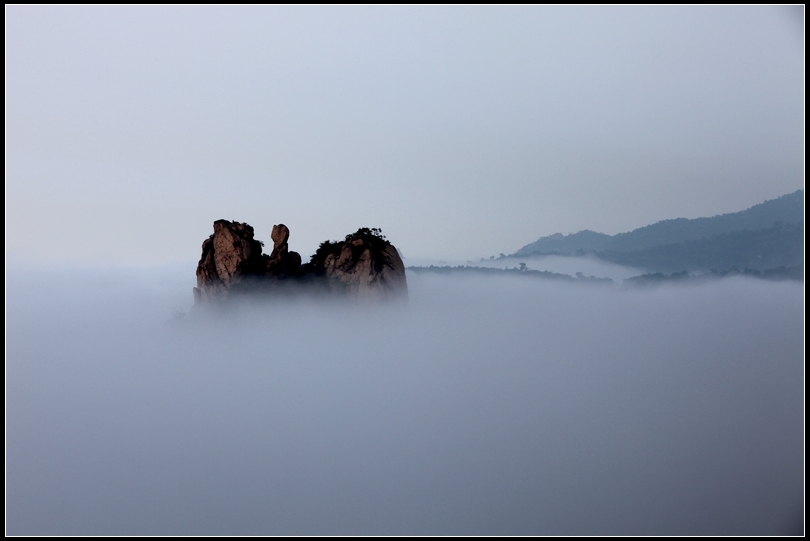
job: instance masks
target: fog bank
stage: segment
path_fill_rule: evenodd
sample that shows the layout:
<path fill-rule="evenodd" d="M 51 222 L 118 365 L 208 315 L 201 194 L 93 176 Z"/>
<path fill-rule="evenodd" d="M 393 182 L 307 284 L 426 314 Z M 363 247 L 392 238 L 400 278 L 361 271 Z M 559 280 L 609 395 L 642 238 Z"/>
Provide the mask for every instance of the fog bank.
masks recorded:
<path fill-rule="evenodd" d="M 592 254 L 581 256 L 576 256 L 544 254 L 540 255 L 505 257 L 481 260 L 470 263 L 475 266 L 498 268 L 512 268 L 519 267 L 521 263 L 525 264 L 527 269 L 533 270 L 546 271 L 574 276 L 579 273 L 585 276 L 593 276 L 599 278 L 608 278 L 620 284 L 625 279 L 647 273 L 646 269 L 623 266 L 600 259 Z"/>
<path fill-rule="evenodd" d="M 804 415 L 803 284 L 727 279 L 708 285 L 636 291 L 502 277 L 464 278 L 410 274 L 408 306 L 369 306 L 307 301 L 245 306 L 222 318 L 179 318 L 172 314 L 190 306 L 193 267 L 60 273 L 14 269 L 7 271 L 6 448 L 6 534 L 759 534 L 802 533 Z"/>

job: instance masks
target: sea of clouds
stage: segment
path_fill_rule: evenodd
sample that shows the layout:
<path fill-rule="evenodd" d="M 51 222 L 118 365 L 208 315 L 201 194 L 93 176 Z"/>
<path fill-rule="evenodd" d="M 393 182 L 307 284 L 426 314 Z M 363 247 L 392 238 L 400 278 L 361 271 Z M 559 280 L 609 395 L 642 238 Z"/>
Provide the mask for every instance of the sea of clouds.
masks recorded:
<path fill-rule="evenodd" d="M 669 286 L 640 290 L 515 277 L 464 277 L 409 274 L 408 304 L 382 305 L 303 299 L 241 305 L 222 315 L 190 311 L 194 266 L 101 269 L 7 268 L 6 295 L 6 534 L 773 534 L 802 532 L 804 501 L 804 284 L 732 278 L 697 286 Z"/>

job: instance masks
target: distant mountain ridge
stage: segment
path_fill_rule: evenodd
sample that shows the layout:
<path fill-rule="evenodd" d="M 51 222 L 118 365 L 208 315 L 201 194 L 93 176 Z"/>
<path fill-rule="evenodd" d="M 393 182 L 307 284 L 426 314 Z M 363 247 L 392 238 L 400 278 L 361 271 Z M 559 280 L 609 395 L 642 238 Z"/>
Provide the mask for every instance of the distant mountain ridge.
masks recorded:
<path fill-rule="evenodd" d="M 803 222 L 796 224 L 778 224 L 771 228 L 755 230 L 742 230 L 724 233 L 707 238 L 676 243 L 658 245 L 637 250 L 621 252 L 617 251 L 604 251 L 597 254 L 599 258 L 622 265 L 652 270 L 657 272 L 704 271 L 708 270 L 725 271 L 734 267 L 740 270 L 747 269 L 762 271 L 779 267 L 797 267 L 803 265 L 804 258 L 803 241 Z"/>
<path fill-rule="evenodd" d="M 726 233 L 745 230 L 753 231 L 772 228 L 778 224 L 796 224 L 804 221 L 804 206 L 803 189 L 759 204 L 742 211 L 710 217 L 691 219 L 681 218 L 665 220 L 624 233 L 609 235 L 586 230 L 568 235 L 556 234 L 542 238 L 521 248 L 512 255 L 516 257 L 532 255 L 549 254 L 572 255 L 609 251 L 614 252 L 623 252 L 639 250 L 665 244 L 672 244 L 704 239 Z"/>
<path fill-rule="evenodd" d="M 509 257 L 521 257 L 546 254 L 569 255 L 594 254 L 601 259 L 624 265 L 644 268 L 656 272 L 703 271 L 712 270 L 723 271 L 734 268 L 764 270 L 781 266 L 792 267 L 804 265 L 804 206 L 803 189 L 762 203 L 742 211 L 705 218 L 664 220 L 632 231 L 611 236 L 587 230 L 568 235 L 557 234 L 541 238 L 521 248 Z"/>

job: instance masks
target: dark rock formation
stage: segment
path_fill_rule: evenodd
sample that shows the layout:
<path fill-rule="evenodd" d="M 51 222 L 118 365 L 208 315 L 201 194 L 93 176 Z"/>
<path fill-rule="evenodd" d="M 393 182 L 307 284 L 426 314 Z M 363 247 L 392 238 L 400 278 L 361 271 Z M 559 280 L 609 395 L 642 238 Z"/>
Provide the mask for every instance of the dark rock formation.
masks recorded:
<path fill-rule="evenodd" d="M 254 238 L 254 230 L 249 224 L 219 220 L 214 223 L 214 234 L 204 241 L 202 247 L 202 255 L 197 267 L 197 286 L 194 290 L 195 303 L 203 303 L 224 300 L 232 293 L 242 290 L 255 278 L 264 274 L 267 265 L 262 253 L 262 244 Z"/>
<path fill-rule="evenodd" d="M 271 235 L 271 238 L 275 244 L 266 266 L 266 271 L 269 275 L 278 277 L 295 276 L 300 274 L 299 269 L 301 266 L 301 258 L 298 253 L 289 251 L 287 241 L 289 237 L 289 229 L 283 224 L 274 225 Z"/>
<path fill-rule="evenodd" d="M 352 297 L 367 297 L 382 298 L 397 297 L 407 293 L 404 265 L 395 247 L 385 240 L 377 230 L 360 229 L 354 234 L 347 236 L 344 242 L 335 244 L 325 258 L 323 263 L 324 273 L 331 287 Z"/>
<path fill-rule="evenodd" d="M 262 243 L 254 239 L 254 230 L 249 224 L 219 220 L 214 223 L 214 234 L 203 242 L 201 258 L 197 268 L 197 286 L 194 290 L 195 304 L 221 303 L 237 295 L 278 292 L 288 286 L 298 286 L 298 290 L 321 291 L 353 298 L 394 299 L 408 296 L 404 265 L 395 247 L 376 229 L 362 228 L 339 242 L 325 241 L 307 264 L 302 265 L 300 255 L 288 248 L 289 230 L 284 224 L 274 225 L 271 236 L 274 244 L 270 255 L 262 254 Z"/>

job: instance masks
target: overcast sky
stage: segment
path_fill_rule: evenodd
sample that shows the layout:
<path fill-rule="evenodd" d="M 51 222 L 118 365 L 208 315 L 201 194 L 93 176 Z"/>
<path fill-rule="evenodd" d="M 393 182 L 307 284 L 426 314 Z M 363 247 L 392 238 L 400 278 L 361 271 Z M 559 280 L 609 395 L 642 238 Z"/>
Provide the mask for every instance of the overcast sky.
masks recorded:
<path fill-rule="evenodd" d="M 339 238 L 359 227 L 380 227 L 408 258 L 468 259 L 515 250 L 543 235 L 589 229 L 613 234 L 671 217 L 696 217 L 736 211 L 801 188 L 804 180 L 804 8 L 740 7 L 252 7 L 108 7 L 14 6 L 6 8 L 6 255 L 23 262 L 159 263 L 196 260 L 214 219 L 248 221 L 267 242 L 272 224 L 285 222 L 291 229 L 290 247 L 308 257 L 322 240 Z"/>

